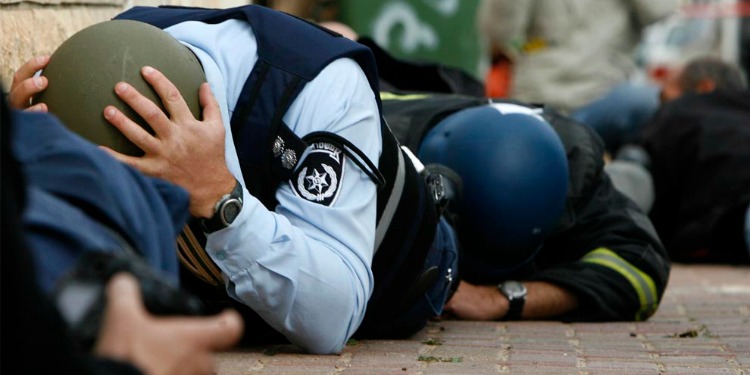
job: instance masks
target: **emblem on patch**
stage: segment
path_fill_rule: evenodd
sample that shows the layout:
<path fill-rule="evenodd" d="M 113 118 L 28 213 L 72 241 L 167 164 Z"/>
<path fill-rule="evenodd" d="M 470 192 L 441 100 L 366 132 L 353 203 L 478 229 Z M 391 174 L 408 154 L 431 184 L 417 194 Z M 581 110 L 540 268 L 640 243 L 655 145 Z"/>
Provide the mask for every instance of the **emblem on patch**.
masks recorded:
<path fill-rule="evenodd" d="M 289 182 L 292 189 L 296 195 L 309 201 L 327 206 L 332 206 L 335 202 L 340 191 L 344 173 L 344 166 L 345 156 L 339 148 L 329 143 L 323 142 L 319 142 L 311 145 L 311 150 L 294 173 Z"/>

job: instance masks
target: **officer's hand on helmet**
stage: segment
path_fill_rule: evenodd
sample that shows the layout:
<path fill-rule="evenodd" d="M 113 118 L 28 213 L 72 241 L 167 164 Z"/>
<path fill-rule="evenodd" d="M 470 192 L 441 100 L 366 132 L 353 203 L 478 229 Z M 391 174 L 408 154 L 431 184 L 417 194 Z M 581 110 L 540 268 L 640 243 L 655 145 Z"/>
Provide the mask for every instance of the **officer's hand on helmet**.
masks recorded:
<path fill-rule="evenodd" d="M 43 91 L 48 86 L 48 78 L 41 76 L 35 77 L 35 73 L 45 67 L 49 61 L 50 56 L 45 55 L 35 57 L 30 59 L 21 66 L 15 73 L 13 77 L 8 98 L 9 104 L 14 108 L 32 111 L 47 112 L 47 105 L 43 103 L 38 103 L 31 105 L 31 100 L 33 96 Z"/>
<path fill-rule="evenodd" d="M 167 113 L 163 112 L 156 104 L 140 93 L 132 86 L 122 81 L 115 86 L 115 93 L 148 123 L 156 134 L 152 135 L 114 106 L 107 106 L 104 110 L 104 117 L 132 142 L 146 153 L 140 157 L 126 155 L 105 147 L 106 151 L 119 160 L 138 169 L 148 175 L 164 179 L 183 187 L 190 193 L 190 212 L 195 217 L 209 217 L 213 215 L 215 203 L 220 200 L 221 196 L 231 191 L 235 184 L 235 179 L 228 170 L 225 160 L 225 133 L 219 105 L 212 94 L 209 85 L 205 82 L 200 88 L 200 102 L 203 113 L 203 121 L 196 119 L 178 90 L 161 72 L 150 67 L 144 67 L 141 71 L 144 78 L 154 89 L 159 96 Z"/>
<path fill-rule="evenodd" d="M 444 314 L 467 320 L 496 320 L 501 318 L 506 315 L 509 306 L 508 301 L 499 291 L 496 286 L 478 285 L 471 284 L 464 281 L 460 281 L 458 288 L 444 307 Z"/>

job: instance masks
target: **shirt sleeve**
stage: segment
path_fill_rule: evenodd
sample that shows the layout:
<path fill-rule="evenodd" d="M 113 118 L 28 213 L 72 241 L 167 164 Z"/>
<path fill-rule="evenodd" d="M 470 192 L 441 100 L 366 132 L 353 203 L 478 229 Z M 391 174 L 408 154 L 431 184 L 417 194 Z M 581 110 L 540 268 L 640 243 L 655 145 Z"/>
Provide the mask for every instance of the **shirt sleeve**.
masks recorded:
<path fill-rule="evenodd" d="M 337 199 L 329 206 L 312 202 L 297 196 L 288 184 L 282 184 L 276 194 L 279 205 L 271 212 L 245 190 L 243 211 L 231 226 L 209 236 L 207 247 L 209 254 L 225 274 L 228 294 L 248 305 L 268 323 L 293 343 L 313 353 L 335 353 L 341 350 L 362 321 L 373 286 L 373 277 L 370 268 L 374 250 L 376 207 L 376 185 L 350 158 L 345 158 Z M 376 164 L 381 151 L 380 116 L 375 96 L 362 70 L 352 59 L 340 59 L 331 63 L 313 80 L 305 86 L 284 117 L 285 122 L 299 137 L 314 131 L 328 131 L 342 136 L 361 150 Z M 309 150 L 300 159 L 301 164 Z"/>
<path fill-rule="evenodd" d="M 635 321 L 646 320 L 657 310 L 668 281 L 670 264 L 667 254 L 650 220 L 634 203 L 615 189 L 603 168 L 601 153 L 601 141 L 591 143 L 593 151 L 580 148 L 568 154 L 585 155 L 587 160 L 571 159 L 571 180 L 572 192 L 566 205 L 566 212 L 557 230 L 544 244 L 538 266 L 540 270 L 533 278 L 562 286 L 576 295 L 579 301 L 579 307 L 561 319 L 572 321 Z M 582 145 L 593 138 L 579 132 L 576 137 Z"/>

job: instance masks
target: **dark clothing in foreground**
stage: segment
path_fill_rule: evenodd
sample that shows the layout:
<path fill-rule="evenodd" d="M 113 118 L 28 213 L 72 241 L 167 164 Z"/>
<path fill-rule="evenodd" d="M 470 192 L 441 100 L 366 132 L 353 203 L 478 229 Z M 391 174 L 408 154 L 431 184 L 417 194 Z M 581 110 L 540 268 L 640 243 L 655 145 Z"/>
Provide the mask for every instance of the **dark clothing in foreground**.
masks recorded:
<path fill-rule="evenodd" d="M 89 252 L 128 252 L 140 254 L 150 266 L 159 271 L 176 285 L 178 281 L 178 265 L 175 238 L 188 218 L 188 195 L 184 189 L 160 179 L 149 177 L 109 156 L 95 145 L 70 131 L 55 118 L 48 115 L 19 114 L 25 122 L 14 129 L 12 150 L 20 163 L 27 180 L 28 203 L 23 216 L 24 231 L 38 271 L 39 284 L 45 291 L 51 291 L 60 278 L 71 269 L 82 254 Z"/>
<path fill-rule="evenodd" d="M 676 100 L 665 104 L 642 133 L 642 144 L 650 156 L 655 192 L 655 201 L 650 216 L 672 259 L 681 262 L 708 262 L 749 263 L 750 259 L 742 236 L 744 217 L 750 198 L 750 92 L 735 92 L 718 91 L 708 94 L 687 94 Z"/>
<path fill-rule="evenodd" d="M 21 216 L 27 204 L 26 181 L 18 162 L 11 153 L 11 131 L 31 123 L 53 124 L 59 122 L 50 115 L 13 112 L 15 119 L 14 127 L 10 122 L 10 111 L 5 105 L 4 98 L 0 97 L 0 113 L 2 164 L 1 192 L 2 222 L 2 300 L 2 373 L 18 372 L 32 374 L 58 373 L 63 374 L 141 374 L 138 370 L 128 364 L 91 356 L 77 348 L 67 329 L 63 320 L 46 293 L 39 286 L 35 278 L 37 273 L 33 265 L 31 252 L 21 224 Z"/>
<path fill-rule="evenodd" d="M 630 200 L 615 190 L 607 174 L 603 172 L 603 143 L 593 130 L 546 108 L 542 115 L 550 122 L 562 141 L 568 158 L 570 182 L 565 212 L 543 245 L 532 266 L 519 275 L 509 275 L 508 279 L 516 279 L 546 281 L 563 287 L 576 295 L 580 303 L 580 307 L 560 318 L 567 321 L 598 321 L 645 320 L 656 311 L 668 281 L 670 266 L 668 257 L 647 216 Z M 417 151 L 424 135 L 443 118 L 462 109 L 487 104 L 489 99 L 437 94 L 396 95 L 384 94 L 383 99 L 384 116 L 403 144 Z M 459 268 L 461 276 L 466 280 L 465 269 Z"/>

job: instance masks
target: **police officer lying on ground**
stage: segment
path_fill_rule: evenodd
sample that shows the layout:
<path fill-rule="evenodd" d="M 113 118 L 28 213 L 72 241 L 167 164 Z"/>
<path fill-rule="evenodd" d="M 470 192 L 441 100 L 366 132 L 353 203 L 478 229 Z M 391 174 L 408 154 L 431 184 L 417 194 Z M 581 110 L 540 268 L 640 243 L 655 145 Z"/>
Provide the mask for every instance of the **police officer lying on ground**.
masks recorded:
<path fill-rule="evenodd" d="M 459 318 L 472 319 L 559 318 L 565 320 L 640 320 L 648 318 L 657 309 L 669 276 L 670 264 L 663 247 L 651 224 L 640 208 L 648 199 L 635 200 L 636 206 L 612 187 L 609 175 L 602 170 L 604 147 L 597 134 L 549 108 L 537 108 L 521 102 L 511 101 L 489 108 L 487 99 L 460 95 L 470 91 L 465 80 L 454 80 L 462 75 L 434 75 L 446 68 L 436 64 L 420 64 L 394 58 L 375 46 L 378 69 L 391 73 L 383 80 L 390 86 L 412 91 L 400 94 L 382 93 L 384 116 L 402 144 L 417 152 L 428 168 L 456 182 L 445 186 L 452 200 L 444 212 L 458 230 L 461 244 L 458 291 L 447 304 L 446 310 Z M 363 40 L 345 25 L 325 23 L 353 39 Z M 642 174 L 620 167 L 642 183 Z M 414 80 L 415 76 L 441 82 L 426 83 Z M 539 114 L 551 125 L 557 135 L 539 119 Z M 420 93 L 428 85 L 434 90 L 432 94 Z"/>
<path fill-rule="evenodd" d="M 463 319 L 485 320 L 500 319 L 560 319 L 566 321 L 645 320 L 656 311 L 667 284 L 670 268 L 668 257 L 647 216 L 630 200 L 614 189 L 603 167 L 603 143 L 591 129 L 549 110 L 511 101 L 496 101 L 453 94 L 425 94 L 413 93 L 382 93 L 384 117 L 403 144 L 418 151 L 418 156 L 427 168 L 440 170 L 445 177 L 452 175 L 458 198 L 448 203 L 447 215 L 456 227 L 461 247 L 459 273 L 461 282 L 444 309 L 448 314 Z"/>
<path fill-rule="evenodd" d="M 135 7 L 109 22 L 83 30 L 61 46 L 49 59 L 31 60 L 19 70 L 10 101 L 18 107 L 28 107 L 30 98 L 38 94 L 31 107 L 56 113 L 70 127 L 96 143 L 107 146 L 109 154 L 149 175 L 163 178 L 185 188 L 190 194 L 191 221 L 180 237 L 181 283 L 217 309 L 232 305 L 242 312 L 247 325 L 246 342 L 275 342 L 279 335 L 313 353 L 338 353 L 350 337 L 406 336 L 423 327 L 429 317 L 440 314 L 450 289 L 457 251 L 452 229 L 439 216 L 431 192 L 415 168 L 408 153 L 401 149 L 381 118 L 376 72 L 370 51 L 363 46 L 283 13 L 253 5 L 225 10 Z M 164 76 L 185 65 L 195 80 Z M 188 48 L 166 53 L 177 40 Z M 36 70 L 44 68 L 42 77 L 32 77 Z"/>

